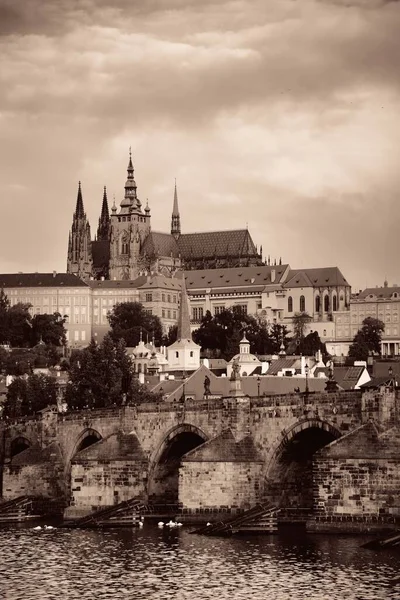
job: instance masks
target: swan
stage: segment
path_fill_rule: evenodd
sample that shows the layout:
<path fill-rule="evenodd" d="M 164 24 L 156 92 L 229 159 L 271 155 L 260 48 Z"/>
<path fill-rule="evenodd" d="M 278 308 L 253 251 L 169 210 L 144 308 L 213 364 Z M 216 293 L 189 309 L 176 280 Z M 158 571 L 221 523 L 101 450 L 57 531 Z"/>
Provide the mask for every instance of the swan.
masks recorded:
<path fill-rule="evenodd" d="M 40 525 L 35 527 L 34 526 L 33 530 L 36 531 L 42 530 L 42 528 Z"/>
<path fill-rule="evenodd" d="M 211 523 L 209 522 L 208 521 L 206 525 L 207 527 L 211 526 Z"/>
<path fill-rule="evenodd" d="M 167 524 L 167 526 L 171 527 L 175 527 L 176 525 L 176 523 L 174 521 L 170 520 Z"/>
<path fill-rule="evenodd" d="M 139 528 L 142 528 L 143 526 L 143 521 L 139 521 L 138 524 Z"/>
<path fill-rule="evenodd" d="M 158 521 L 158 527 L 160 527 L 160 528 L 164 527 L 164 522 L 160 521 L 159 523 Z"/>
<path fill-rule="evenodd" d="M 49 526 L 45 525 L 44 528 L 46 530 L 51 530 L 56 529 L 55 527 L 51 526 Z"/>

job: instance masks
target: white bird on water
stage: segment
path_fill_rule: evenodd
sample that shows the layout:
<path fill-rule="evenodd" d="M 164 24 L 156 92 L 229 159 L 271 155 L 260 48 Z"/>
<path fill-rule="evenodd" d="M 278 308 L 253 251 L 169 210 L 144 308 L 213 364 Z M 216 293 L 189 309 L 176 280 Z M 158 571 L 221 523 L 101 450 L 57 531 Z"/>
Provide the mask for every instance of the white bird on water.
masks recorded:
<path fill-rule="evenodd" d="M 162 521 L 158 522 L 158 527 L 162 528 L 163 526 L 164 528 L 164 522 L 160 522 Z"/>
<path fill-rule="evenodd" d="M 37 526 L 33 528 L 34 531 L 38 531 L 43 529 L 42 528 L 41 526 Z"/>

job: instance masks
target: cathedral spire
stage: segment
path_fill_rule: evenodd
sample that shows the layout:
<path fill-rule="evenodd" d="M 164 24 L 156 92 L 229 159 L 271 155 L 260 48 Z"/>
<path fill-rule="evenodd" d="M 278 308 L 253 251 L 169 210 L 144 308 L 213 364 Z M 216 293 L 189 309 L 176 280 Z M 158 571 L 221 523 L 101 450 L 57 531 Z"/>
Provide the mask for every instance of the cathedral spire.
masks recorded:
<path fill-rule="evenodd" d="M 177 338 L 179 340 L 192 340 L 191 329 L 190 325 L 189 304 L 185 280 L 185 274 L 183 271 L 182 279 L 180 308 L 178 321 Z"/>
<path fill-rule="evenodd" d="M 124 207 L 130 209 L 139 209 L 141 204 L 137 197 L 137 188 L 136 183 L 134 177 L 134 169 L 132 161 L 132 157 L 131 148 L 129 148 L 129 160 L 127 170 L 127 179 L 125 185 L 125 193 L 124 198 L 121 203 L 121 208 Z"/>
<path fill-rule="evenodd" d="M 76 204 L 75 215 L 77 217 L 84 217 L 84 211 L 82 194 L 81 187 L 81 183 L 79 180 L 78 189 L 77 200 Z"/>
<path fill-rule="evenodd" d="M 104 186 L 101 214 L 99 220 L 97 234 L 97 240 L 108 240 L 109 234 L 110 220 L 107 195 L 106 186 Z"/>
<path fill-rule="evenodd" d="M 181 233 L 180 220 L 180 218 L 178 204 L 177 189 L 176 180 L 175 178 L 174 198 L 173 205 L 173 209 L 171 221 L 171 234 L 175 236 L 175 237 L 179 237 Z"/>

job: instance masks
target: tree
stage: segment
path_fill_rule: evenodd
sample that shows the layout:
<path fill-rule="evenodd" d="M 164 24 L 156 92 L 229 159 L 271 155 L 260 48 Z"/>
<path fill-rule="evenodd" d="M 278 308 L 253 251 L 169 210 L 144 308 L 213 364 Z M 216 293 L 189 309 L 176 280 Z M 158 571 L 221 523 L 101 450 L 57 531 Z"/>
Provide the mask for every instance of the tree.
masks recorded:
<path fill-rule="evenodd" d="M 38 314 L 33 317 L 31 324 L 32 324 L 31 335 L 31 346 L 35 346 L 41 339 L 45 344 L 49 344 L 53 346 L 58 346 L 65 345 L 66 339 L 65 318 L 62 317 L 60 313 L 57 312 L 53 314 Z"/>
<path fill-rule="evenodd" d="M 290 354 L 294 353 L 298 354 L 300 353 L 299 349 L 302 342 L 305 336 L 305 332 L 308 324 L 312 321 L 312 317 L 308 313 L 304 312 L 299 312 L 294 315 L 292 319 L 292 330 L 293 334 L 291 342 L 288 349 Z"/>
<path fill-rule="evenodd" d="M 298 348 L 299 353 L 305 356 L 313 356 L 319 351 L 321 351 L 323 358 L 327 358 L 328 354 L 326 349 L 326 345 L 322 342 L 319 336 L 318 332 L 315 331 L 310 333 L 302 339 Z"/>
<path fill-rule="evenodd" d="M 9 342 L 9 326 L 8 313 L 10 305 L 8 298 L 5 294 L 3 288 L 0 291 L 0 344 L 5 344 Z"/>
<path fill-rule="evenodd" d="M 9 308 L 8 313 L 9 341 L 12 347 L 26 347 L 30 345 L 31 331 L 32 325 L 31 320 L 31 316 L 29 312 L 30 304 L 19 303 Z"/>
<path fill-rule="evenodd" d="M 66 403 L 70 409 L 97 408 L 144 402 L 150 399 L 155 400 L 159 397 L 152 394 L 134 379 L 131 360 L 127 354 L 124 340 L 114 341 L 110 335 L 106 335 L 102 343 L 98 346 L 93 340 L 87 348 L 73 352 L 68 368 L 70 380 L 67 386 L 66 397 Z"/>
<path fill-rule="evenodd" d="M 3 413 L 5 417 L 14 418 L 31 415 L 51 405 L 56 405 L 57 401 L 57 384 L 54 378 L 41 374 L 38 375 L 34 374 L 27 377 L 16 377 L 11 383 L 8 388 L 6 400 Z"/>
<path fill-rule="evenodd" d="M 161 322 L 157 316 L 148 314 L 141 303 L 135 302 L 128 302 L 115 305 L 112 310 L 108 315 L 108 319 L 111 329 L 110 334 L 114 341 L 124 339 L 127 346 L 134 347 L 139 343 L 140 335 L 140 331 L 151 340 L 153 336 L 157 346 L 161 345 L 163 337 L 163 332 Z"/>
<path fill-rule="evenodd" d="M 289 333 L 287 326 L 279 324 L 273 324 L 270 329 L 269 333 L 271 346 L 270 354 L 278 354 L 281 348 L 282 341 L 286 352 L 288 348 L 290 342 Z"/>
<path fill-rule="evenodd" d="M 384 323 L 378 319 L 372 317 L 368 317 L 363 320 L 361 329 L 357 332 L 349 349 L 349 357 L 359 360 L 367 360 L 369 352 L 380 354 L 381 350 L 381 345 L 380 347 L 381 340 L 385 327 Z"/>
<path fill-rule="evenodd" d="M 169 327 L 168 334 L 163 336 L 163 345 L 167 346 L 167 347 L 173 344 L 177 339 L 178 325 L 174 325 Z"/>
<path fill-rule="evenodd" d="M 245 331 L 247 338 L 251 345 L 253 352 L 260 354 L 265 354 L 270 352 L 271 348 L 271 341 L 265 324 L 254 317 L 245 313 L 239 309 L 234 307 L 226 309 L 213 316 L 208 310 L 203 318 L 199 329 L 196 330 L 193 335 L 194 341 L 200 345 L 204 351 L 210 350 L 216 356 L 221 356 L 229 360 L 239 351 L 239 344 Z"/>

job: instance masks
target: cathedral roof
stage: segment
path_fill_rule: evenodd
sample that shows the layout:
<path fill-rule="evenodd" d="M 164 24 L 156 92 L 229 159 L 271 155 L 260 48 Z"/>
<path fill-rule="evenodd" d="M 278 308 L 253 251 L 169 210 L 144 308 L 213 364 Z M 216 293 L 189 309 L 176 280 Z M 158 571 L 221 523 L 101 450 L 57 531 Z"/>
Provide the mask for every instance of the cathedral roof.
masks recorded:
<path fill-rule="evenodd" d="M 309 286 L 316 287 L 339 286 L 349 286 L 349 284 L 340 271 L 338 267 L 326 267 L 320 268 L 300 269 L 290 270 L 284 285 L 291 288 Z"/>
<path fill-rule="evenodd" d="M 186 260 L 219 257 L 239 257 L 258 256 L 254 243 L 247 229 L 242 230 L 233 230 L 195 233 L 181 234 L 177 241 L 181 255 Z"/>
<path fill-rule="evenodd" d="M 28 273 L 6 274 L 0 274 L 0 288 L 21 287 L 57 287 L 61 286 L 66 287 L 84 287 L 88 286 L 85 282 L 73 274 L 52 272 L 54 273 Z"/>
<path fill-rule="evenodd" d="M 162 256 L 164 257 L 171 256 L 178 259 L 179 253 L 179 249 L 176 240 L 173 235 L 168 233 L 154 232 L 150 232 L 144 242 L 141 250 L 142 254 L 146 254 L 149 256 Z"/>
<path fill-rule="evenodd" d="M 92 241 L 91 248 L 92 246 L 92 256 L 93 264 L 94 268 L 98 267 L 99 268 L 105 266 L 103 265 L 108 265 L 110 257 L 110 246 L 108 240 L 99 240 L 97 241 Z"/>

